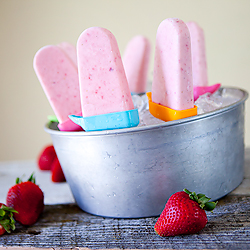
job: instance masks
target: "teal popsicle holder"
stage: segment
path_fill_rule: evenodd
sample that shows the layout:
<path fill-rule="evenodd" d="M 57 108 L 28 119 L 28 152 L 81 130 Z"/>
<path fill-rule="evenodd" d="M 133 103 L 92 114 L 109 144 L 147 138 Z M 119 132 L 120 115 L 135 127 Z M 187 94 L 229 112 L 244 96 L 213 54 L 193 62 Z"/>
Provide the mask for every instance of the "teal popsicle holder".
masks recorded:
<path fill-rule="evenodd" d="M 69 115 L 69 117 L 72 121 L 80 126 L 86 131 L 92 131 L 111 130 L 116 129 L 129 128 L 138 126 L 139 122 L 139 116 L 138 109 L 132 109 L 134 110 L 123 111 L 104 114 L 86 117 L 73 115 Z"/>

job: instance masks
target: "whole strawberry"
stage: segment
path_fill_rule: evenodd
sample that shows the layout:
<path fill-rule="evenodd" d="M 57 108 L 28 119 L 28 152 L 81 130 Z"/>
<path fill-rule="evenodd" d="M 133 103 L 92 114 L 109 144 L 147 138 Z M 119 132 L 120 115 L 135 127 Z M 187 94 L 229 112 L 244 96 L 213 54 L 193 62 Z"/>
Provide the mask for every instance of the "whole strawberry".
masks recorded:
<path fill-rule="evenodd" d="M 44 170 L 51 170 L 52 164 L 54 160 L 57 156 L 53 145 L 48 145 L 42 150 L 38 157 L 38 165 L 39 169 Z"/>
<path fill-rule="evenodd" d="M 51 171 L 51 178 L 52 182 L 65 182 L 66 180 L 62 169 L 59 161 L 57 157 L 56 157 L 53 162 L 52 164 Z"/>
<path fill-rule="evenodd" d="M 14 215 L 15 220 L 19 222 L 24 225 L 31 225 L 35 223 L 42 212 L 44 208 L 44 195 L 42 191 L 39 186 L 35 184 L 35 179 L 32 174 L 30 178 L 26 182 L 22 182 L 18 177 L 16 181 L 16 185 L 12 186 L 9 190 L 7 194 L 6 205 L 16 210 L 18 213 Z"/>
<path fill-rule="evenodd" d="M 11 230 L 15 231 L 15 222 L 13 218 L 13 213 L 17 213 L 17 211 L 10 207 L 7 207 L 5 204 L 1 203 L 0 204 L 0 235 L 4 234 L 7 230 L 8 233 L 11 233 Z"/>
<path fill-rule="evenodd" d="M 209 202 L 210 198 L 206 197 L 204 194 L 200 194 L 196 195 L 195 192 L 191 192 L 186 189 L 183 191 L 177 192 L 170 197 L 165 206 L 165 207 L 157 221 L 154 227 L 157 234 L 161 236 L 174 236 L 184 234 L 193 234 L 198 232 L 206 226 L 208 220 L 205 210 L 211 211 L 216 207 L 217 202 Z"/>

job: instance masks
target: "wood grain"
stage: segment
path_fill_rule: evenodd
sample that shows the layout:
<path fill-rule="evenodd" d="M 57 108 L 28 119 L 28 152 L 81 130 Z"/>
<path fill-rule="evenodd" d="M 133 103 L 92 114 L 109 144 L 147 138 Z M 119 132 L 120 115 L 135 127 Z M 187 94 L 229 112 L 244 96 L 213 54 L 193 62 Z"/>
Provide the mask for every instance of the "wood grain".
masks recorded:
<path fill-rule="evenodd" d="M 249 249 L 250 245 L 250 196 L 229 195 L 220 200 L 218 205 L 213 213 L 208 213 L 208 224 L 199 234 L 165 238 L 159 237 L 154 231 L 154 224 L 158 218 L 154 217 L 137 219 L 116 219 L 99 217 L 85 213 L 74 204 L 66 205 L 50 205 L 46 206 L 43 215 L 36 224 L 30 227 L 25 227 L 18 224 L 16 231 L 9 235 L 4 235 L 0 237 L 0 246 L 8 247 L 26 247 L 47 248 L 66 249 L 83 248 L 106 249 L 185 249 L 189 248 L 202 249 Z"/>

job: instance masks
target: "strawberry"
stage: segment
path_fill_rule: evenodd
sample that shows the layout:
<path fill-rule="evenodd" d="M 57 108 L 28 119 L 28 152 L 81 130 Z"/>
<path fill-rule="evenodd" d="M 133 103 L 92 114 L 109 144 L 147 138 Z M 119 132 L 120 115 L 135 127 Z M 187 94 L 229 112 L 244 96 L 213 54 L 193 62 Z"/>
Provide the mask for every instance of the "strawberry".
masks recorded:
<path fill-rule="evenodd" d="M 211 211 L 216 207 L 217 202 L 209 202 L 210 198 L 207 197 L 203 194 L 198 194 L 197 196 L 195 192 L 191 192 L 186 189 L 183 191 L 177 192 L 170 197 L 165 206 L 165 207 L 157 221 L 154 227 L 156 233 L 161 236 L 174 236 L 184 234 L 192 234 L 196 233 L 205 227 L 208 221 L 207 216 L 205 210 Z"/>
<path fill-rule="evenodd" d="M 44 195 L 42 191 L 39 186 L 35 184 L 35 179 L 32 174 L 27 182 L 22 182 L 18 177 L 16 180 L 16 185 L 12 186 L 9 190 L 7 194 L 6 202 L 7 206 L 11 207 L 19 212 L 14 215 L 15 220 L 19 222 L 24 225 L 31 225 L 35 223 L 42 212 L 44 208 Z"/>
<path fill-rule="evenodd" d="M 41 170 L 51 170 L 52 174 L 51 173 L 51 178 L 53 182 L 65 182 L 66 180 L 60 164 L 58 159 L 53 145 L 48 145 L 43 149 L 38 158 L 38 165 Z"/>
<path fill-rule="evenodd" d="M 4 234 L 7 230 L 8 233 L 10 233 L 12 229 L 14 232 L 15 228 L 15 222 L 13 218 L 13 213 L 17 213 L 17 211 L 10 207 L 7 207 L 5 204 L 1 203 L 0 204 L 0 235 Z"/>
<path fill-rule="evenodd" d="M 54 182 L 65 182 L 66 180 L 62 169 L 59 161 L 57 157 L 56 157 L 53 162 L 51 170 L 52 174 L 51 176 L 51 180 Z"/>
<path fill-rule="evenodd" d="M 44 148 L 43 149 L 39 155 L 38 160 L 38 165 L 41 170 L 51 170 L 51 167 L 54 160 L 57 156 L 53 145 L 49 145 Z"/>

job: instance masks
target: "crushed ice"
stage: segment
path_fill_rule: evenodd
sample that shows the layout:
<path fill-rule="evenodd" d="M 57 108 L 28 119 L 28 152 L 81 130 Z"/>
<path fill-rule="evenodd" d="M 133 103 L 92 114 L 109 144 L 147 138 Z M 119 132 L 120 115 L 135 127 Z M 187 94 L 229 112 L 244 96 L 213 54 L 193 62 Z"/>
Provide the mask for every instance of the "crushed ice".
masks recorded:
<path fill-rule="evenodd" d="M 213 94 L 207 93 L 201 96 L 196 100 L 195 104 L 198 108 L 198 114 L 201 114 L 209 112 L 225 107 L 234 103 L 240 100 L 243 96 L 243 92 L 237 89 L 223 88 L 221 88 Z M 142 126 L 160 124 L 165 122 L 156 118 L 150 114 L 148 104 L 148 100 L 146 94 L 143 95 L 133 95 L 132 98 L 135 108 L 137 108 L 139 112 L 140 120 L 140 124 L 137 126 Z"/>

